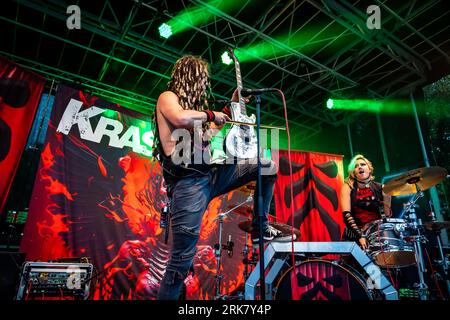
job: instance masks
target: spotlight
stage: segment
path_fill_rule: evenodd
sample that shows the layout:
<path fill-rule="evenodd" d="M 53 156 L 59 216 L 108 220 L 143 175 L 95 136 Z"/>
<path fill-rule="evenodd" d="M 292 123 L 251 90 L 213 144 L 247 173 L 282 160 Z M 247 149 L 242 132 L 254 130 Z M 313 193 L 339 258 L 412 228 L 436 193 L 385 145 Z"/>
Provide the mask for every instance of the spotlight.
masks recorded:
<path fill-rule="evenodd" d="M 171 26 L 165 23 L 164 23 L 160 25 L 158 29 L 161 37 L 168 39 L 172 34 L 172 30 Z"/>
<path fill-rule="evenodd" d="M 329 98 L 327 101 L 326 105 L 328 109 L 332 109 L 334 107 L 334 103 L 333 99 Z"/>
<path fill-rule="evenodd" d="M 230 57 L 228 53 L 229 52 L 225 52 L 221 55 L 222 63 L 223 63 L 227 65 L 230 65 L 233 61 Z"/>

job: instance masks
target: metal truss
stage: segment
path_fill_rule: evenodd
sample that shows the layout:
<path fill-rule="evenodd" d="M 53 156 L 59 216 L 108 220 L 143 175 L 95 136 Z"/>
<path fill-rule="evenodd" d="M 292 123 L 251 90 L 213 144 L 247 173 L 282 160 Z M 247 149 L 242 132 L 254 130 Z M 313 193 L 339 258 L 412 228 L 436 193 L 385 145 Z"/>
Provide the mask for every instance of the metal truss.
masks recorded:
<path fill-rule="evenodd" d="M 295 139 L 305 139 L 319 132 L 323 124 L 341 125 L 349 123 L 357 117 L 357 113 L 340 110 L 329 110 L 323 105 L 328 97 L 350 97 L 356 93 L 365 95 L 369 98 L 380 99 L 404 94 L 425 82 L 427 74 L 437 59 L 449 60 L 448 24 L 443 23 L 448 12 L 442 1 L 435 0 L 410 2 L 374 1 L 383 10 L 383 29 L 367 30 L 364 1 L 305 0 L 273 1 L 256 9 L 254 0 L 242 1 L 232 14 L 223 11 L 206 0 L 176 1 L 149 1 L 133 0 L 93 2 L 78 0 L 82 13 L 82 31 L 72 32 L 65 28 L 67 1 L 16 0 L 8 12 L 0 14 L 0 23 L 11 31 L 11 44 L 0 46 L 0 53 L 36 71 L 58 80 L 82 84 L 94 93 L 146 113 L 153 109 L 158 95 L 169 78 L 172 65 L 182 55 L 193 52 L 207 58 L 211 62 L 213 91 L 216 98 L 228 99 L 235 88 L 234 70 L 221 64 L 218 57 L 226 47 L 243 48 L 263 43 L 274 53 L 269 57 L 253 56 L 252 62 L 242 64 L 244 86 L 252 88 L 277 87 L 285 93 L 290 124 L 295 130 Z M 212 15 L 212 19 L 199 25 L 191 24 L 181 37 L 165 40 L 156 35 L 155 30 L 163 22 L 176 17 L 179 12 L 195 6 Z M 262 122 L 273 125 L 284 125 L 284 114 L 280 97 L 269 95 L 263 98 Z M 39 39 L 34 52 L 24 54 L 19 48 L 25 34 Z M 49 51 L 45 45 L 49 38 L 58 44 L 58 52 L 51 63 L 45 59 Z M 318 27 L 300 46 L 290 43 L 299 35 L 308 31 L 312 27 Z M 311 52 L 304 49 L 313 46 L 317 49 Z M 285 35 L 284 40 L 278 38 L 281 33 Z"/>

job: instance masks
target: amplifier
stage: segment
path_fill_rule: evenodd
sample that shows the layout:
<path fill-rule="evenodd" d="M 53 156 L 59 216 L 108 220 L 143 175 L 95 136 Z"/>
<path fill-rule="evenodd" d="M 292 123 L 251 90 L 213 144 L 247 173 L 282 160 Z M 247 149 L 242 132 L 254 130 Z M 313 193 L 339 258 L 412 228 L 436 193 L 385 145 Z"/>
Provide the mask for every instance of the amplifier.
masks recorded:
<path fill-rule="evenodd" d="M 89 263 L 67 263 L 45 262 L 26 262 L 23 266 L 18 290 L 16 300 L 45 300 L 49 299 L 76 300 L 84 300 L 88 299 L 90 291 L 90 286 L 93 270 L 93 265 Z"/>

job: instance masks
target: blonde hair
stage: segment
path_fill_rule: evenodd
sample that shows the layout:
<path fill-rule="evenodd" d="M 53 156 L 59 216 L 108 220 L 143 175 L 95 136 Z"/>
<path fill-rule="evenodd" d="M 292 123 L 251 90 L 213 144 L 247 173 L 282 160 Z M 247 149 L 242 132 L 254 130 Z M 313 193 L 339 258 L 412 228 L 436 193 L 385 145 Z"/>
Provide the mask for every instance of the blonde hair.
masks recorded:
<path fill-rule="evenodd" d="M 168 84 L 168 90 L 172 91 L 177 94 L 180 100 L 179 102 L 183 109 L 188 109 L 200 111 L 204 109 L 207 104 L 207 99 L 210 91 L 209 66 L 207 62 L 201 58 L 190 55 L 187 55 L 177 60 L 173 68 L 171 78 Z"/>
<path fill-rule="evenodd" d="M 355 166 L 357 161 L 360 160 L 364 161 L 367 165 L 370 171 L 370 179 L 371 181 L 375 179 L 374 173 L 374 169 L 371 161 L 367 159 L 364 155 L 360 154 L 356 154 L 351 160 L 348 166 L 348 176 L 346 180 L 344 181 L 351 187 L 349 188 L 353 188 L 354 181 L 356 180 L 356 176 L 355 178 L 354 173 Z"/>

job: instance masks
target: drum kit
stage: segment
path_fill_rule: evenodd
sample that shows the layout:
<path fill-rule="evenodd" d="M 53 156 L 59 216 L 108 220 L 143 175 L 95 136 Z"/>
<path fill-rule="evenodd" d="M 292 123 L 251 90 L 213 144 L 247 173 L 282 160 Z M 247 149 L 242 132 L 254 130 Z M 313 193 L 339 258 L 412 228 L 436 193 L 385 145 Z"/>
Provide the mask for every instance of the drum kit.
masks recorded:
<path fill-rule="evenodd" d="M 222 236 L 223 230 L 223 224 L 227 216 L 232 213 L 246 218 L 251 219 L 253 211 L 252 207 L 253 201 L 252 193 L 255 189 L 255 184 L 251 183 L 236 190 L 247 198 L 237 205 L 228 207 L 228 211 L 221 213 L 214 219 L 218 224 L 218 242 L 214 246 L 214 250 L 216 261 L 215 290 L 214 288 L 215 300 L 240 300 L 244 299 L 244 288 L 243 284 L 236 288 L 234 291 L 227 294 L 222 294 L 222 284 L 223 276 L 221 267 L 222 265 L 221 260 L 223 250 L 229 253 L 233 251 L 234 243 L 229 239 L 224 245 Z M 250 245 L 251 241 L 251 233 L 253 228 L 251 220 L 245 220 L 237 224 L 239 229 L 245 233 L 245 240 L 242 251 L 243 257 L 242 261 L 244 266 L 243 273 L 244 284 L 248 278 L 252 270 L 259 261 L 258 250 L 258 246 Z M 292 229 L 297 239 L 300 237 L 300 231 L 288 225 L 276 222 L 274 216 L 269 215 L 269 224 L 279 230 L 284 234 L 290 235 Z"/>
<path fill-rule="evenodd" d="M 384 218 L 372 222 L 363 228 L 363 233 L 369 245 L 365 252 L 370 259 L 384 272 L 392 270 L 401 270 L 407 266 L 417 270 L 418 282 L 413 285 L 416 298 L 427 301 L 430 297 L 430 292 L 426 280 L 426 270 L 423 252 L 423 245 L 428 242 L 426 232 L 431 233 L 436 237 L 439 257 L 437 261 L 441 275 L 440 279 L 445 279 L 450 294 L 450 287 L 447 258 L 444 253 L 440 237 L 440 232 L 445 229 L 450 229 L 450 221 L 436 221 L 434 213 L 431 213 L 432 221 L 424 222 L 418 218 L 416 213 L 417 201 L 424 196 L 424 191 L 440 183 L 447 175 L 446 169 L 439 167 L 424 167 L 406 172 L 387 182 L 383 187 L 383 192 L 388 195 L 396 197 L 410 195 L 411 197 L 403 206 L 403 210 L 397 218 Z M 250 195 L 246 201 L 234 207 L 230 207 L 228 211 L 218 216 L 219 228 L 219 244 L 215 245 L 216 251 L 217 266 L 215 293 L 217 299 L 243 299 L 244 293 L 239 291 L 226 295 L 221 295 L 221 283 L 222 277 L 220 269 L 221 249 L 229 250 L 229 240 L 226 245 L 222 245 L 222 225 L 224 217 L 232 212 L 248 217 L 252 216 L 250 205 L 253 199 Z M 238 223 L 239 228 L 245 232 L 245 244 L 242 252 L 244 257 L 244 284 L 250 275 L 251 269 L 257 265 L 258 261 L 257 247 L 248 245 L 248 237 L 252 229 L 251 220 Z M 326 268 L 330 272 L 335 269 L 343 274 L 355 275 L 356 271 L 343 266 L 340 267 L 333 263 L 321 260 L 314 259 L 301 262 L 296 268 Z M 271 221 L 271 225 L 287 234 L 292 232 L 291 226 Z M 294 229 L 297 239 L 301 238 L 299 229 Z M 278 285 L 283 286 L 287 280 L 282 278 Z M 282 299 L 283 294 L 280 290 L 277 296 Z M 289 299 L 294 299 L 289 292 Z"/>
<path fill-rule="evenodd" d="M 385 218 L 371 222 L 363 231 L 368 241 L 368 253 L 376 264 L 383 268 L 399 268 L 411 266 L 417 266 L 419 282 L 414 284 L 420 300 L 429 300 L 429 291 L 425 279 L 426 270 L 422 246 L 428 242 L 425 231 L 431 231 L 435 233 L 440 257 L 439 263 L 443 274 L 443 279 L 448 279 L 448 263 L 443 251 L 440 235 L 440 230 L 450 228 L 450 223 L 446 221 L 436 221 L 433 211 L 431 210 L 432 221 L 423 223 L 416 215 L 417 201 L 424 196 L 424 191 L 440 183 L 447 175 L 446 168 L 436 167 L 424 167 L 408 171 L 387 182 L 383 187 L 383 193 L 392 196 L 412 196 L 405 204 L 403 209 L 398 218 Z M 450 292 L 449 282 L 447 280 L 447 286 Z"/>

